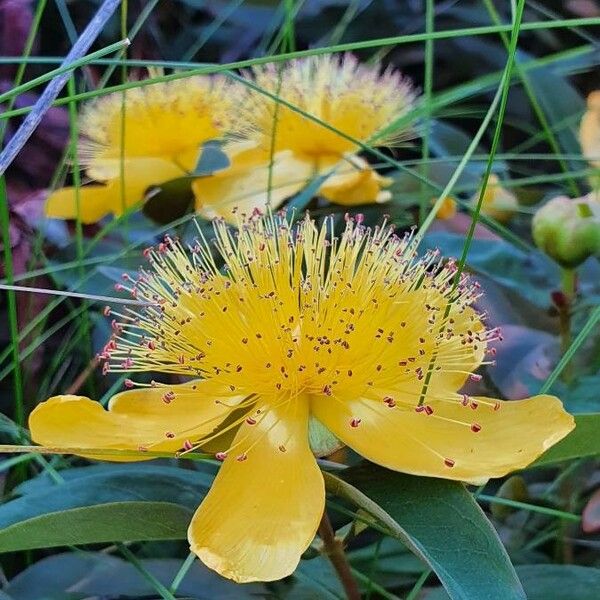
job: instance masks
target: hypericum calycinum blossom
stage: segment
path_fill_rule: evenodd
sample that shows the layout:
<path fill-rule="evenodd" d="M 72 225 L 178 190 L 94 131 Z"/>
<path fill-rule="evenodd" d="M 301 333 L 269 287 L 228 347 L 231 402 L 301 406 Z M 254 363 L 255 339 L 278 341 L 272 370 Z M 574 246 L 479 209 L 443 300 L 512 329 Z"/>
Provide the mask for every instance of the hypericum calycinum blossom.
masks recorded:
<path fill-rule="evenodd" d="M 232 122 L 232 132 L 244 140 L 225 146 L 232 166 L 209 178 L 196 180 L 193 185 L 199 211 L 206 216 L 221 216 L 231 220 L 233 208 L 250 215 L 253 208 L 264 208 L 268 201 L 272 209 L 278 207 L 284 199 L 298 192 L 313 178 L 328 175 L 318 190 L 318 194 L 338 204 L 350 205 L 387 201 L 392 196 L 381 188 L 391 184 L 391 179 L 382 177 L 363 159 L 357 156 L 362 144 L 373 146 L 391 146 L 408 137 L 411 123 L 401 122 L 402 117 L 408 117 L 416 96 L 408 80 L 390 69 L 382 72 L 380 64 L 362 65 L 351 55 L 327 55 L 294 60 L 284 64 L 270 64 L 255 67 L 248 77 L 252 84 L 267 93 L 252 92 L 246 95 L 238 106 L 239 117 Z M 326 124 L 316 122 L 273 98 L 278 98 Z"/>
<path fill-rule="evenodd" d="M 83 140 L 80 150 L 80 161 L 90 179 L 105 185 L 96 184 L 62 188 L 50 194 L 46 206 L 46 214 L 50 217 L 65 219 L 77 218 L 78 213 L 83 223 L 92 223 L 109 214 L 120 215 L 128 209 L 143 202 L 145 193 L 151 186 L 188 175 L 195 169 L 203 143 L 222 136 L 230 124 L 233 99 L 239 100 L 245 92 L 244 88 L 219 76 L 209 77 L 190 77 L 171 81 L 148 84 L 105 96 L 86 106 L 81 117 L 80 128 Z M 151 71 L 151 75 L 161 74 Z"/>
<path fill-rule="evenodd" d="M 136 298 L 152 303 L 146 308 L 117 315 L 114 326 L 117 332 L 105 351 L 110 371 L 164 372 L 196 378 L 182 385 L 156 384 L 116 394 L 106 412 L 99 403 L 77 396 L 57 396 L 39 405 L 30 416 L 31 437 L 39 444 L 74 449 L 82 456 L 94 455 L 93 449 L 108 451 L 110 460 L 137 460 L 149 457 L 110 455 L 110 450 L 188 451 L 221 442 L 216 457 L 224 461 L 212 487 L 193 517 L 189 530 L 190 547 L 207 566 L 239 582 L 278 579 L 292 573 L 315 534 L 324 509 L 324 483 L 313 452 L 326 453 L 337 445 L 333 436 L 368 459 L 391 469 L 419 475 L 478 482 L 524 467 L 573 428 L 573 420 L 556 397 L 544 395 L 513 402 L 464 395 L 458 391 L 483 361 L 487 344 L 498 332 L 486 329 L 471 305 L 480 292 L 464 275 L 455 287 L 456 267 L 432 252 L 418 259 L 411 238 L 398 238 L 390 227 L 368 229 L 348 217 L 343 234 L 334 236 L 335 219 L 327 218 L 320 227 L 310 217 L 292 226 L 284 216 L 254 216 L 233 233 L 222 221 L 215 223 L 215 256 L 203 236 L 188 253 L 172 238 L 148 253 L 150 266 L 130 288 Z M 330 439 L 311 448 L 311 440 L 322 438 L 326 427 Z"/>

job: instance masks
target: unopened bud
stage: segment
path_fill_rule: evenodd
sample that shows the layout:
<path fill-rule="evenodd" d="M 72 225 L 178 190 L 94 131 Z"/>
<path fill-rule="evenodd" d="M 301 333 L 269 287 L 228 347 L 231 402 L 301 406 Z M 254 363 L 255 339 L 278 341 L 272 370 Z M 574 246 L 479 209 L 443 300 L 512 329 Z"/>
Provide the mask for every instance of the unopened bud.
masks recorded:
<path fill-rule="evenodd" d="M 600 254 L 600 204 L 596 203 L 590 195 L 581 198 L 573 199 L 563 196 L 552 199 L 537 211 L 532 221 L 532 232 L 534 241 L 538 247 L 562 266 L 566 268 L 575 268 L 591 256 Z"/>

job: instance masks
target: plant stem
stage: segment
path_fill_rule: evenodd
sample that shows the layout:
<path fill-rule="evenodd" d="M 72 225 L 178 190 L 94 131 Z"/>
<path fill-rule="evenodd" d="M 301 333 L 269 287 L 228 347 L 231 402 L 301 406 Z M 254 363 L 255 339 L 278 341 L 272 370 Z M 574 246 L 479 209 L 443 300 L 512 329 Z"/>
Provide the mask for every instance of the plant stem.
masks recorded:
<path fill-rule="evenodd" d="M 564 355 L 571 345 L 571 312 L 576 293 L 576 274 L 575 270 L 567 268 L 562 268 L 561 273 L 561 287 L 562 297 L 561 301 L 558 305 L 559 319 L 559 327 L 561 342 L 561 354 Z M 563 381 L 570 382 L 572 373 L 569 365 L 563 370 Z"/>
<path fill-rule="evenodd" d="M 330 560 L 336 571 L 346 593 L 348 600 L 360 600 L 361 596 L 357 583 L 353 575 L 345 553 L 342 541 L 336 537 L 332 526 L 326 511 L 324 511 L 322 519 L 318 529 L 318 532 L 323 542 L 323 550 Z"/>

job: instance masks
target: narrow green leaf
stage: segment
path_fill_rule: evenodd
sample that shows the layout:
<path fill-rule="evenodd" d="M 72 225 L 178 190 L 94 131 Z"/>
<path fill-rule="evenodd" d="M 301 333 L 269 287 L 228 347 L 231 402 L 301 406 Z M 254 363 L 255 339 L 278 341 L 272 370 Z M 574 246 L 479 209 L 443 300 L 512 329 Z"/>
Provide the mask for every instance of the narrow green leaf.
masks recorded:
<path fill-rule="evenodd" d="M 438 479 L 412 476 L 394 472 L 372 465 L 349 468 L 338 477 L 325 472 L 326 484 L 330 492 L 345 498 L 371 515 L 387 528 L 391 535 L 401 540 L 431 567 L 453 599 L 470 600 L 474 598 L 501 598 L 505 600 L 525 599 L 524 592 L 504 548 L 493 527 L 468 491 L 460 483 Z"/>
<path fill-rule="evenodd" d="M 525 589 L 528 600 L 597 600 L 600 586 L 600 569 L 574 565 L 539 564 L 518 566 L 516 569 Z M 448 596 L 442 589 L 438 588 L 429 592 L 424 598 L 428 600 L 447 600 Z"/>
<path fill-rule="evenodd" d="M 17 489 L 23 496 L 0 506 L 0 552 L 75 544 L 132 540 L 183 539 L 192 514 L 201 501 L 212 479 L 211 473 L 186 470 L 163 466 L 135 465 L 101 465 L 66 471 L 67 481 L 59 484 L 53 483 L 47 475 L 43 475 Z"/>
<path fill-rule="evenodd" d="M 17 523 L 0 531 L 0 552 L 11 552 L 31 549 L 105 542 L 185 539 L 187 530 L 193 511 L 176 504 L 165 502 L 141 502 L 136 501 L 110 503 L 50 513 Z"/>

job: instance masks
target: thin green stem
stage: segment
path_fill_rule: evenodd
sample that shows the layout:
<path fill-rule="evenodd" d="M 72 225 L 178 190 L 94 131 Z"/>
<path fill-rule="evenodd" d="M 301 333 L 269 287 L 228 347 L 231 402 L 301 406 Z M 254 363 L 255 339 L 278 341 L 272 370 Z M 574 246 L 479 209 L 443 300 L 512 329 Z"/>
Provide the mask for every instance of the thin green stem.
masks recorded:
<path fill-rule="evenodd" d="M 164 600 L 176 600 L 176 597 L 151 573 L 147 570 L 136 556 L 129 549 L 124 543 L 118 543 L 117 547 L 119 551 L 136 569 L 148 582 Z"/>
<path fill-rule="evenodd" d="M 515 63 L 515 70 L 521 80 L 525 92 L 537 119 L 538 119 L 547 142 L 553 151 L 553 155 L 560 155 L 561 150 L 558 142 L 554 134 L 542 107 L 536 96 L 535 92 L 528 75 L 521 67 L 518 59 Z M 484 0 L 484 4 L 495 24 L 500 24 L 501 20 L 492 0 Z M 579 190 L 575 181 L 572 177 L 568 176 L 567 181 L 571 193 L 575 196 L 579 195 Z M 569 167 L 564 160 L 557 158 L 563 172 L 568 175 L 569 174 Z M 509 40 L 505 32 L 500 32 L 499 34 L 507 50 L 509 49 Z"/>
<path fill-rule="evenodd" d="M 19 427 L 23 427 L 25 423 L 22 372 L 19 351 L 19 338 L 16 294 L 14 290 L 7 290 L 8 308 L 8 324 L 14 365 L 13 369 L 14 415 L 15 421 Z M 13 280 L 13 267 L 12 244 L 10 232 L 10 217 L 5 178 L 0 175 L 0 224 L 2 233 L 5 276 L 10 285 Z"/>
<path fill-rule="evenodd" d="M 561 344 L 561 354 L 564 355 L 568 350 L 572 342 L 571 333 L 571 317 L 576 294 L 576 270 L 568 268 L 561 268 L 561 296 L 557 306 L 559 317 L 559 328 Z M 563 380 L 568 383 L 572 378 L 572 372 L 571 365 L 567 365 L 562 373 Z"/>
<path fill-rule="evenodd" d="M 413 587 L 407 596 L 405 600 L 416 600 L 422 588 L 431 574 L 433 572 L 429 569 L 424 571 L 419 577 L 415 583 Z"/>
<path fill-rule="evenodd" d="M 196 555 L 194 553 L 190 552 L 182 564 L 179 570 L 176 574 L 168 590 L 175 595 L 179 587 L 192 566 L 196 559 Z"/>
<path fill-rule="evenodd" d="M 423 103 L 426 107 L 430 107 L 433 89 L 434 44 L 433 38 L 429 37 L 425 42 L 425 66 L 423 96 Z M 425 163 L 430 156 L 429 143 L 431 132 L 432 115 L 430 111 L 425 117 L 426 122 L 422 145 L 422 159 Z M 429 187 L 423 182 L 421 186 L 421 194 L 419 208 L 419 224 L 422 224 L 425 219 L 430 198 Z M 426 32 L 430 34 L 434 31 L 434 21 L 435 11 L 434 0 L 426 0 L 426 7 L 425 22 Z M 425 164 L 424 171 L 424 177 L 428 178 L 428 168 Z"/>
<path fill-rule="evenodd" d="M 548 392 L 562 372 L 569 363 L 573 356 L 594 329 L 596 325 L 600 320 L 600 306 L 597 306 L 593 311 L 582 329 L 573 341 L 539 391 L 540 395 Z"/>

